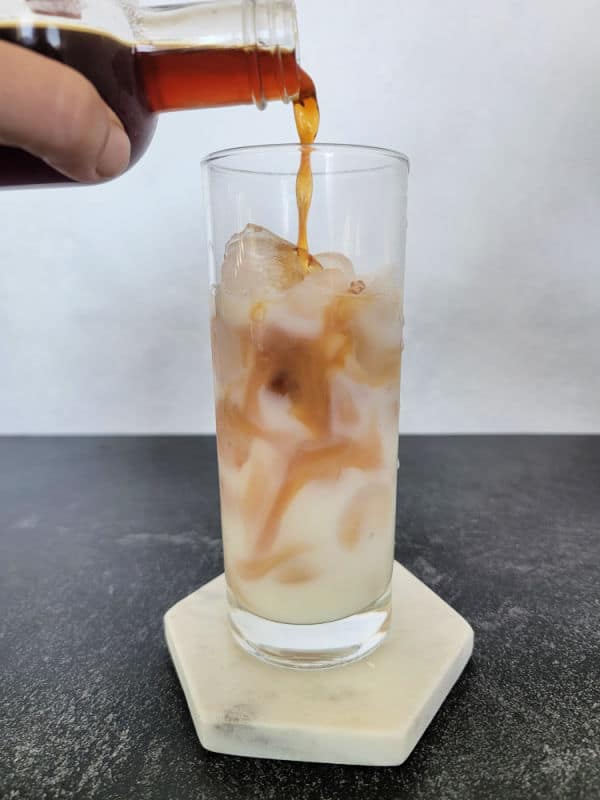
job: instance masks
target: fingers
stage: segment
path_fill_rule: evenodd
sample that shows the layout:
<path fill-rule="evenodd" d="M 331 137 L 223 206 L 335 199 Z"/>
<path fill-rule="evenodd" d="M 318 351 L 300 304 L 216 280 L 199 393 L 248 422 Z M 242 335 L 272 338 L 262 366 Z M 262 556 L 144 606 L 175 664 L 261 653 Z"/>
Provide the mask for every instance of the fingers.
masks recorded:
<path fill-rule="evenodd" d="M 127 168 L 130 157 L 130 142 L 119 119 L 103 101 L 91 83 L 75 70 L 16 45 L 0 42 L 0 144 L 20 147 L 43 159 L 53 167 L 74 180 L 85 182 L 95 182 L 116 176 Z"/>

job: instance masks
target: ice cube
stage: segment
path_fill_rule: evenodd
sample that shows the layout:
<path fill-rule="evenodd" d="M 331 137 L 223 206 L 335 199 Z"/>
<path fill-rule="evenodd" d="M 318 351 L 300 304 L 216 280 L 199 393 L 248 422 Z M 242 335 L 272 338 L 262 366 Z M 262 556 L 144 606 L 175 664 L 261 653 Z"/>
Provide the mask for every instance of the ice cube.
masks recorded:
<path fill-rule="evenodd" d="M 251 541 L 255 541 L 266 521 L 269 510 L 275 500 L 286 472 L 287 461 L 286 456 L 277 446 L 261 438 L 254 438 L 250 445 L 248 458 L 239 475 L 240 479 L 240 508 L 247 533 Z"/>
<path fill-rule="evenodd" d="M 316 271 L 307 276 L 301 287 L 308 292 L 330 294 L 342 294 L 348 289 L 349 283 L 349 276 L 340 269 L 331 267 Z"/>
<path fill-rule="evenodd" d="M 339 269 L 321 269 L 308 274 L 302 281 L 288 289 L 281 299 L 269 303 L 267 318 L 268 323 L 276 326 L 290 335 L 307 338 L 317 337 L 321 332 L 323 325 L 323 315 L 326 308 L 332 301 L 332 297 L 346 293 L 348 286 L 348 280 Z"/>
<path fill-rule="evenodd" d="M 401 307 L 400 290 L 390 290 L 385 294 L 367 295 L 367 301 L 353 321 L 354 357 L 364 372 L 367 382 L 371 385 L 380 385 L 397 380 L 399 374 L 402 349 L 402 335 L 403 321 Z"/>
<path fill-rule="evenodd" d="M 324 270 L 339 270 L 346 276 L 349 278 L 353 278 L 355 274 L 353 265 L 349 258 L 340 253 L 334 252 L 324 252 L 314 255 L 315 259 L 320 263 Z"/>
<path fill-rule="evenodd" d="M 221 275 L 221 285 L 226 291 L 239 293 L 275 293 L 283 291 L 301 281 L 307 273 L 320 267 L 312 256 L 298 253 L 296 246 L 259 225 L 247 224 L 243 231 L 232 236 L 227 245 Z"/>
<path fill-rule="evenodd" d="M 244 351 L 246 343 L 240 333 L 235 327 L 228 323 L 227 319 L 221 315 L 212 317 L 211 324 L 211 334 L 214 372 L 215 380 L 218 386 L 227 386 L 241 379 L 244 372 Z"/>
<path fill-rule="evenodd" d="M 352 550 L 358 547 L 362 542 L 364 546 L 372 547 L 371 539 L 376 536 L 386 536 L 394 526 L 394 502 L 395 488 L 379 482 L 364 484 L 356 493 L 348 505 L 341 519 L 338 531 L 338 539 L 343 548 L 347 550 Z"/>
<path fill-rule="evenodd" d="M 403 320 L 400 289 L 388 289 L 386 294 L 375 294 L 371 296 L 371 302 L 365 304 L 361 309 L 361 313 L 357 315 L 355 325 L 360 334 L 366 338 L 374 351 L 389 349 L 393 350 L 402 348 Z"/>
<path fill-rule="evenodd" d="M 315 270 L 306 275 L 303 281 L 294 286 L 286 294 L 286 301 L 289 312 L 292 316 L 298 315 L 315 321 L 321 326 L 323 310 L 331 301 L 331 296 L 344 294 L 348 290 L 353 274 L 353 268 L 351 263 L 345 256 L 335 253 L 324 253 L 314 257 L 323 268 Z M 327 262 L 327 266 L 319 260 L 322 258 Z"/>
<path fill-rule="evenodd" d="M 223 291 L 222 287 L 218 287 L 215 291 L 215 315 L 225 320 L 227 324 L 233 328 L 246 326 L 251 318 L 252 310 L 257 304 L 255 299 L 251 294 L 247 293 L 242 294 L 229 291 Z"/>

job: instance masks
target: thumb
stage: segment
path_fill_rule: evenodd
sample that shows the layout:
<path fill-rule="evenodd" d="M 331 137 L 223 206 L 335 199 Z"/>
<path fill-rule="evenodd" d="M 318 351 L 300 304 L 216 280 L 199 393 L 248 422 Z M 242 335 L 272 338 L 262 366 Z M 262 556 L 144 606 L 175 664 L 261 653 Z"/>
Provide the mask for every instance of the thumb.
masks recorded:
<path fill-rule="evenodd" d="M 20 147 L 41 158 L 56 169 L 74 180 L 85 182 L 96 182 L 118 175 L 127 168 L 130 157 L 130 142 L 119 119 L 104 102 L 92 84 L 75 70 L 17 45 L 0 41 L 0 144 Z"/>

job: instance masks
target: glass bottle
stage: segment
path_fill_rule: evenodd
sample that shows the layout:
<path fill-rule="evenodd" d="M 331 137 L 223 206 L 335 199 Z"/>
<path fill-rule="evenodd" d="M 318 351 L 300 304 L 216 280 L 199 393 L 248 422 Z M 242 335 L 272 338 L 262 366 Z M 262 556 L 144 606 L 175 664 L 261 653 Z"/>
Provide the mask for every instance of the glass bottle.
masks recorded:
<path fill-rule="evenodd" d="M 157 112 L 253 103 L 260 109 L 273 100 L 287 101 L 298 97 L 302 73 L 297 60 L 297 25 L 294 0 L 185 0 L 175 4 L 166 0 L 160 5 L 151 5 L 145 0 L 2 0 L 0 11 L 0 40 L 21 45 L 76 69 L 92 82 L 102 97 L 121 119 L 131 141 L 131 166 L 136 163 L 146 150 L 155 131 Z M 17 148 L 0 146 L 0 187 L 68 183 L 68 179 L 34 156 Z"/>

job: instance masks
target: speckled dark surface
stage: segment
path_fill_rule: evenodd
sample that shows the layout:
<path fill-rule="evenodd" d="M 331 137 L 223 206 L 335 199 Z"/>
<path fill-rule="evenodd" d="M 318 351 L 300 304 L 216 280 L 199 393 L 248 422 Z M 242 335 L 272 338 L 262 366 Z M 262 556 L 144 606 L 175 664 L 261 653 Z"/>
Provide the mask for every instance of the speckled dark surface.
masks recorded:
<path fill-rule="evenodd" d="M 402 440 L 397 558 L 472 622 L 476 634 L 474 658 L 408 761 L 400 768 L 370 769 L 254 760 L 210 754 L 200 747 L 163 640 L 161 618 L 167 607 L 221 571 L 214 442 L 209 438 L 145 438 L 0 439 L 0 798 L 12 800 L 54 798 L 103 798 L 335 800 L 535 798 L 599 798 L 600 786 L 600 437 L 409 437 Z"/>

